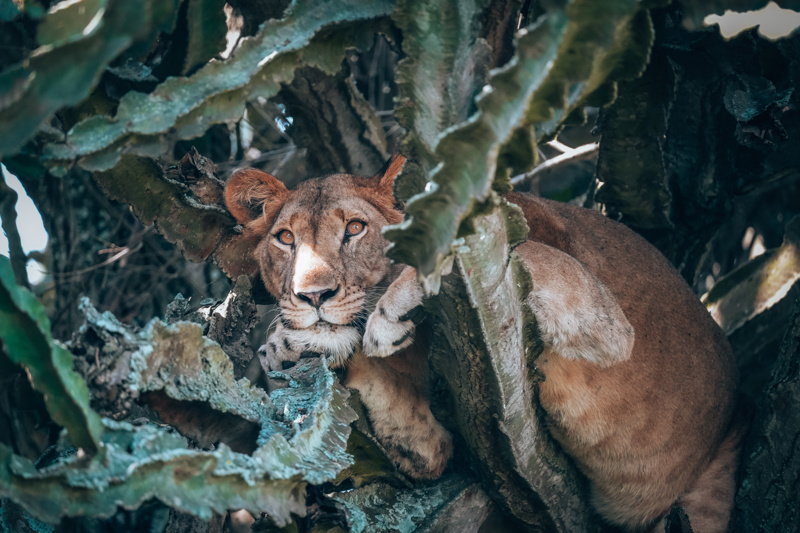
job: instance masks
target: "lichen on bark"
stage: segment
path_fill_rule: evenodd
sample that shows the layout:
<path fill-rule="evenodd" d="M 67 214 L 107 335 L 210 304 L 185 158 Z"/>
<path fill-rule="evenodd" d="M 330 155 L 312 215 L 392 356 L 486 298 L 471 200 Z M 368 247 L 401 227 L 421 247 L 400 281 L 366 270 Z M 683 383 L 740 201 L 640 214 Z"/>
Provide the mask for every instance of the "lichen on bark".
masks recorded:
<path fill-rule="evenodd" d="M 44 521 L 56 522 L 63 516 L 111 516 L 119 505 L 131 510 L 153 497 L 172 507 L 208 519 L 231 508 L 244 508 L 253 513 L 268 512 L 277 524 L 287 524 L 291 514 L 305 515 L 305 487 L 308 482 L 318 484 L 332 479 L 353 461 L 345 448 L 355 414 L 347 402 L 348 395 L 322 360 L 316 357 L 288 371 L 298 385 L 273 396 L 275 404 L 263 390 L 251 386 L 246 378 L 234 378 L 233 364 L 217 343 L 203 336 L 201 325 L 184 321 L 168 325 L 156 319 L 141 330 L 122 324 L 110 313 L 99 313 L 85 300 L 83 308 L 87 321 L 70 345 L 79 357 L 79 366 L 103 394 L 92 399 L 99 409 L 118 417 L 129 417 L 132 410 L 152 416 L 136 419 L 135 423 L 102 419 L 104 431 L 94 456 L 74 447 L 65 432 L 56 447 L 37 463 L 13 454 L 7 446 L 0 444 L 0 497 L 13 500 Z M 154 422 L 168 421 L 176 430 Z"/>

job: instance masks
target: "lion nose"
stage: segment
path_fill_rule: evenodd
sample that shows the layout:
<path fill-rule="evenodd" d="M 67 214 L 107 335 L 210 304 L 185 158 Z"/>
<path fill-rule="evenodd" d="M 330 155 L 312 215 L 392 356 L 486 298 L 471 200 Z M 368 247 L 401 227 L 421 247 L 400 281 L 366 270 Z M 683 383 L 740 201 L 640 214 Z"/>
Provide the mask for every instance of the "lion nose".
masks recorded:
<path fill-rule="evenodd" d="M 338 286 L 334 289 L 328 289 L 312 292 L 300 292 L 295 294 L 301 299 L 316 308 L 318 308 L 326 301 L 335 295 L 338 291 L 339 287 Z"/>

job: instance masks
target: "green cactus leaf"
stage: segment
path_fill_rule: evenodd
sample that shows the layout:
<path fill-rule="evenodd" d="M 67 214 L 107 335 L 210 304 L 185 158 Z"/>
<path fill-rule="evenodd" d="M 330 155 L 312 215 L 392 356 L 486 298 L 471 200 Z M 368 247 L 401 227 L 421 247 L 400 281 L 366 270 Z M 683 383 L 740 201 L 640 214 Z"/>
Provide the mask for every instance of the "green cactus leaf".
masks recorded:
<path fill-rule="evenodd" d="M 440 281 L 440 271 L 448 262 L 454 237 L 463 235 L 488 198 L 496 177 L 498 191 L 506 190 L 509 167 L 522 171 L 535 159 L 525 154 L 518 131 L 535 127 L 539 135 L 554 133 L 568 119 L 575 116 L 587 105 L 604 105 L 614 97 L 616 81 L 640 76 L 648 60 L 653 38 L 652 26 L 647 9 L 634 0 L 621 0 L 614 2 L 575 1 L 566 6 L 553 6 L 530 27 L 518 34 L 516 55 L 506 66 L 495 71 L 476 101 L 477 111 L 467 120 L 446 130 L 435 146 L 434 160 L 438 163 L 429 174 L 430 183 L 426 191 L 412 198 L 406 205 L 407 220 L 398 226 L 387 228 L 385 234 L 392 244 L 387 253 L 393 259 L 416 267 L 427 289 L 436 292 Z M 412 100 L 416 113 L 434 115 L 441 103 L 427 95 L 418 93 Z M 421 32 L 408 37 L 423 42 L 429 36 Z M 505 148 L 512 141 L 515 148 Z"/>
<path fill-rule="evenodd" d="M 11 98 L 0 106 L 0 157 L 16 153 L 35 133 L 37 129 L 61 107 L 75 104 L 87 97 L 107 66 L 138 39 L 158 30 L 167 21 L 171 21 L 177 11 L 178 1 L 161 2 L 150 0 L 143 2 L 111 1 L 104 10 L 99 1 L 84 0 L 49 13 L 42 22 L 42 37 L 48 44 L 40 48 L 24 61 L 24 70 L 31 72 L 23 88 L 13 93 Z M 7 87 L 20 81 L 19 68 L 10 68 L 0 74 L 0 87 Z M 86 16 L 94 10 L 94 16 L 87 21 Z"/>
<path fill-rule="evenodd" d="M 225 4 L 225 0 L 189 0 L 187 13 L 188 31 L 188 40 L 187 51 L 184 63 L 183 74 L 190 73 L 206 63 L 225 49 L 227 29 L 223 8 Z"/>
<path fill-rule="evenodd" d="M 103 429 L 101 418 L 89 407 L 89 393 L 86 385 L 79 375 L 72 370 L 73 362 L 71 353 L 51 337 L 50 322 L 43 307 L 32 293 L 16 285 L 9 258 L 0 255 L 0 338 L 11 361 L 23 366 L 28 374 L 34 389 L 42 393 L 49 413 L 55 422 L 66 428 L 73 444 L 89 453 L 97 452 Z"/>
<path fill-rule="evenodd" d="M 322 63 L 331 68 L 330 42 L 305 50 L 315 35 L 328 26 L 356 21 L 366 21 L 390 14 L 392 5 L 388 0 L 366 4 L 352 0 L 327 4 L 323 9 L 310 0 L 297 0 L 290 6 L 285 19 L 267 21 L 257 35 L 243 40 L 233 57 L 225 61 L 211 61 L 189 77 L 169 78 L 149 94 L 132 91 L 122 98 L 115 116 L 94 116 L 75 125 L 68 135 L 65 143 L 47 144 L 42 153 L 45 159 L 64 161 L 106 150 L 122 153 L 134 135 L 151 136 L 165 134 L 175 127 L 191 128 L 189 135 L 199 135 L 212 123 L 239 119 L 243 114 L 245 102 L 259 96 L 267 98 L 274 96 L 280 88 L 280 84 L 291 81 L 299 60 L 307 59 L 308 63 L 315 65 Z M 361 32 L 354 34 L 351 29 L 349 38 L 338 39 L 349 47 Z M 337 55 L 336 70 L 343 57 L 343 49 Z M 219 113 L 209 103 L 225 107 Z M 103 168 L 110 168 L 115 162 L 112 158 Z"/>

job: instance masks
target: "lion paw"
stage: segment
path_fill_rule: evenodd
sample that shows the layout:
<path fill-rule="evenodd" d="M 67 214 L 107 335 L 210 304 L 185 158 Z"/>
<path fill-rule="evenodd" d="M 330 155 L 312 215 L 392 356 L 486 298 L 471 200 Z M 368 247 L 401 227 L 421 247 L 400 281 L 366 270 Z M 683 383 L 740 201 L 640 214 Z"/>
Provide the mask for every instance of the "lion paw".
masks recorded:
<path fill-rule="evenodd" d="M 431 417 L 429 431 L 419 432 L 425 435 L 409 435 L 404 438 L 401 434 L 394 434 L 384 440 L 387 455 L 400 470 L 412 478 L 419 480 L 429 480 L 437 478 L 441 475 L 452 455 L 452 436 L 436 420 Z"/>
<path fill-rule="evenodd" d="M 292 367 L 299 359 L 305 347 L 299 346 L 290 340 L 281 324 L 280 323 L 268 338 L 266 344 L 262 345 L 258 350 L 258 354 L 263 368 L 265 372 L 285 370 Z"/>
<path fill-rule="evenodd" d="M 387 357 L 410 346 L 413 342 L 417 323 L 409 314 L 393 319 L 377 310 L 368 318 L 363 339 L 363 351 L 367 356 L 376 357 Z M 422 308 L 415 308 L 413 315 L 422 314 Z"/>
<path fill-rule="evenodd" d="M 379 300 L 375 309 L 369 317 L 366 324 L 363 339 L 363 351 L 367 356 L 376 357 L 387 357 L 408 347 L 413 343 L 416 327 L 424 318 L 425 314 L 422 307 L 423 292 L 418 282 L 413 268 L 407 267 L 399 277 L 389 287 L 386 292 Z"/>

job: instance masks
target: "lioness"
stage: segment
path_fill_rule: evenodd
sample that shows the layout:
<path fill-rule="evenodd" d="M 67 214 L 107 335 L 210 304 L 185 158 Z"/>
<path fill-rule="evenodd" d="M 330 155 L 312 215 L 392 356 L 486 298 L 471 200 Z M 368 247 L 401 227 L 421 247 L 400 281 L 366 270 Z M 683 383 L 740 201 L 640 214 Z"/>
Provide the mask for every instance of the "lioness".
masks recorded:
<path fill-rule="evenodd" d="M 725 532 L 732 505 L 741 429 L 731 423 L 737 374 L 726 338 L 679 275 L 658 251 L 629 229 L 595 212 L 514 192 L 507 197 L 523 209 L 531 231 L 526 242 L 515 248 L 531 272 L 534 290 L 526 298 L 537 319 L 546 349 L 536 362 L 547 378 L 539 386 L 539 399 L 547 414 L 550 431 L 589 479 L 594 507 L 609 522 L 632 532 L 660 526 L 659 521 L 675 502 L 685 509 L 697 533 Z M 414 316 L 424 297 L 413 268 L 389 263 L 381 228 L 402 221 L 402 206 L 394 200 L 392 186 L 406 159 L 396 154 L 383 170 L 371 178 L 340 174 L 305 181 L 290 191 L 276 178 L 257 170 L 241 170 L 232 176 L 225 191 L 228 208 L 249 235 L 260 242 L 253 251 L 267 289 L 279 301 L 281 320 L 261 356 L 266 370 L 279 370 L 306 350 L 325 353 L 334 366 L 346 366 L 345 385 L 359 390 L 376 434 L 400 469 L 418 479 L 439 477 L 452 452 L 451 436 L 432 415 L 426 396 L 427 373 L 426 346 L 415 334 Z"/>

